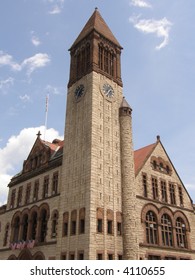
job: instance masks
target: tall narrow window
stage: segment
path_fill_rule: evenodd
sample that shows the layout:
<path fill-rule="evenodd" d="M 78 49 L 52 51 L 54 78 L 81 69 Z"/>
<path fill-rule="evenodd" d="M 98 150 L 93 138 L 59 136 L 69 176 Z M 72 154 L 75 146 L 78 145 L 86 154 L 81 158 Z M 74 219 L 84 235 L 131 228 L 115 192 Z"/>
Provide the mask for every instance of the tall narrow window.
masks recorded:
<path fill-rule="evenodd" d="M 177 218 L 176 223 L 176 232 L 177 246 L 181 248 L 187 248 L 187 243 L 186 230 L 186 226 L 182 218 L 178 217 L 180 218 Z"/>
<path fill-rule="evenodd" d="M 47 176 L 44 178 L 43 189 L 43 198 L 44 198 L 48 197 L 48 193 L 49 183 L 49 176 Z"/>
<path fill-rule="evenodd" d="M 63 215 L 63 236 L 67 236 L 68 234 L 68 227 L 69 217 L 69 213 L 67 212 L 66 211 Z"/>
<path fill-rule="evenodd" d="M 18 207 L 22 205 L 22 197 L 23 187 L 22 186 L 20 187 L 19 188 L 17 200 L 17 205 Z"/>
<path fill-rule="evenodd" d="M 117 212 L 116 215 L 117 230 L 117 235 L 121 236 L 122 234 L 122 213 L 121 212 Z"/>
<path fill-rule="evenodd" d="M 28 216 L 29 215 L 25 214 L 22 220 L 22 240 L 26 241 L 27 239 L 28 225 Z"/>
<path fill-rule="evenodd" d="M 83 46 L 81 53 L 81 72 L 84 73 L 85 73 L 86 69 L 86 54 L 85 49 Z"/>
<path fill-rule="evenodd" d="M 156 216 L 153 211 L 148 211 L 146 215 L 146 239 L 147 243 L 152 244 L 158 244 L 158 240 L 157 227 L 157 220 Z"/>
<path fill-rule="evenodd" d="M 113 211 L 111 210 L 107 210 L 107 234 L 113 234 L 113 219 L 114 221 Z"/>
<path fill-rule="evenodd" d="M 158 183 L 156 178 L 152 177 L 152 187 L 153 195 L 153 199 L 158 199 Z"/>
<path fill-rule="evenodd" d="M 101 208 L 97 208 L 97 233 L 103 233 L 103 222 L 104 214 L 103 216 L 104 210 Z"/>
<path fill-rule="evenodd" d="M 40 242 L 45 242 L 45 240 L 47 232 L 47 213 L 46 209 L 42 209 L 40 216 L 41 221 L 40 219 L 41 226 L 40 231 Z"/>
<path fill-rule="evenodd" d="M 114 56 L 113 52 L 110 52 L 109 61 L 109 74 L 112 76 L 114 76 Z"/>
<path fill-rule="evenodd" d="M 99 67 L 102 71 L 103 69 L 103 46 L 101 45 L 99 45 Z"/>
<path fill-rule="evenodd" d="M 162 240 L 162 244 L 166 246 L 173 246 L 173 235 L 171 219 L 170 219 L 169 215 L 165 214 L 164 214 L 161 219 L 161 228 Z"/>
<path fill-rule="evenodd" d="M 33 199 L 33 201 L 37 201 L 38 199 L 39 185 L 39 180 L 36 180 L 34 186 Z"/>
<path fill-rule="evenodd" d="M 165 181 L 161 181 L 161 194 L 162 200 L 163 202 L 167 202 L 167 191 L 166 182 Z"/>
<path fill-rule="evenodd" d="M 147 176 L 148 175 L 144 174 L 142 176 L 143 192 L 144 197 L 147 197 L 148 195 L 147 180 Z"/>
<path fill-rule="evenodd" d="M 14 189 L 13 191 L 12 189 L 11 196 L 10 208 L 14 208 L 16 195 L 16 190 Z"/>
<path fill-rule="evenodd" d="M 58 179 L 59 175 L 58 177 L 58 172 L 56 172 L 53 174 L 52 187 L 52 192 L 53 196 L 55 194 L 57 194 L 58 188 Z"/>
<path fill-rule="evenodd" d="M 77 78 L 80 77 L 81 69 L 81 55 L 79 51 L 77 54 Z"/>
<path fill-rule="evenodd" d="M 58 215 L 58 211 L 54 211 L 52 217 L 52 230 L 51 237 L 54 238 L 57 236 L 57 227 Z"/>
<path fill-rule="evenodd" d="M 179 193 L 179 196 L 180 206 L 183 206 L 184 202 L 183 204 L 183 195 L 182 188 L 180 185 L 178 189 Z"/>
<path fill-rule="evenodd" d="M 176 204 L 175 191 L 175 189 L 174 184 L 170 183 L 169 186 L 170 196 L 170 200 L 171 204 Z"/>
<path fill-rule="evenodd" d="M 90 65 L 90 45 L 89 42 L 86 46 L 86 69 L 87 71 Z"/>
<path fill-rule="evenodd" d="M 109 73 L 109 66 L 108 68 L 109 62 L 109 52 L 107 48 L 105 49 L 104 50 L 104 71 L 107 73 Z"/>
<path fill-rule="evenodd" d="M 81 234 L 85 233 L 85 208 L 81 208 L 83 209 L 80 209 L 79 214 L 79 233 Z"/>
<path fill-rule="evenodd" d="M 36 238 L 37 224 L 37 212 L 33 212 L 31 219 L 31 239 L 35 240 Z"/>
<path fill-rule="evenodd" d="M 13 242 L 17 242 L 19 238 L 19 233 L 20 223 L 20 219 L 21 218 L 17 217 L 14 219 L 13 228 Z"/>
<path fill-rule="evenodd" d="M 8 241 L 9 229 L 10 227 L 8 223 L 5 228 L 5 232 L 4 237 L 3 246 L 7 246 Z"/>
<path fill-rule="evenodd" d="M 76 233 L 77 218 L 77 211 L 75 210 L 74 209 L 71 213 L 71 235 L 75 235 Z"/>
<path fill-rule="evenodd" d="M 25 204 L 28 204 L 30 201 L 30 196 L 31 188 L 31 184 L 29 184 L 31 183 L 27 184 L 26 193 L 25 200 Z"/>

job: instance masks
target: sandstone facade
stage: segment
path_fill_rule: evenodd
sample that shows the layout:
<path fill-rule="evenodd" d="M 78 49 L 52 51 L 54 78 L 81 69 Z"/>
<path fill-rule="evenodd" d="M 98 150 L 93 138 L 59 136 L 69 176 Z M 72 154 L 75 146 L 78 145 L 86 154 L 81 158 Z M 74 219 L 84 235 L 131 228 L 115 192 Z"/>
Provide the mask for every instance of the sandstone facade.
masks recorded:
<path fill-rule="evenodd" d="M 0 259 L 91 259 L 195 259 L 195 220 L 193 203 L 188 193 L 163 146 L 158 136 L 156 142 L 137 151 L 133 151 L 132 118 L 132 110 L 123 96 L 123 91 L 121 75 L 121 62 L 120 57 L 122 48 L 96 9 L 70 49 L 71 58 L 70 79 L 68 84 L 64 141 L 56 139 L 51 143 L 42 140 L 39 132 L 28 158 L 24 161 L 22 172 L 13 177 L 9 186 L 8 203 L 0 208 Z"/>

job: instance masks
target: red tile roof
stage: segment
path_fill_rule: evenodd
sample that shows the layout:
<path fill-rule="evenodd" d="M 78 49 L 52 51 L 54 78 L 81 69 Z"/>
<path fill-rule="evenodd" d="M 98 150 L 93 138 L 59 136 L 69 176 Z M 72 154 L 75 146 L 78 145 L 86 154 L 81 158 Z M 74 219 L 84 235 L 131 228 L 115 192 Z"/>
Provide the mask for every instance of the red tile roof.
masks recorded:
<path fill-rule="evenodd" d="M 61 148 L 63 147 L 64 142 L 63 140 L 55 139 L 52 143 L 44 140 L 41 140 L 43 144 L 50 148 L 51 152 L 52 153 L 56 152 Z"/>
<path fill-rule="evenodd" d="M 157 143 L 154 143 L 147 146 L 134 151 L 134 157 L 135 171 L 135 175 L 137 175 L 139 171 L 142 167 L 156 146 Z M 58 154 L 62 152 L 62 149 L 64 144 L 64 140 L 63 140 L 56 139 L 52 141 L 52 143 L 47 141 L 41 140 L 43 144 L 50 148 L 52 154 L 57 152 L 58 150 L 59 152 Z"/>
<path fill-rule="evenodd" d="M 109 40 L 115 44 L 119 47 L 122 48 L 117 40 L 108 26 L 100 14 L 97 8 L 96 8 L 94 12 L 88 21 L 73 44 L 71 48 L 72 48 L 84 38 L 88 35 L 94 30 L 95 30 Z"/>
<path fill-rule="evenodd" d="M 157 143 L 152 143 L 154 144 L 151 144 L 145 147 L 139 149 L 135 151 L 134 152 L 134 157 L 135 171 L 135 175 L 137 175 L 137 174 L 150 155 L 156 146 Z"/>

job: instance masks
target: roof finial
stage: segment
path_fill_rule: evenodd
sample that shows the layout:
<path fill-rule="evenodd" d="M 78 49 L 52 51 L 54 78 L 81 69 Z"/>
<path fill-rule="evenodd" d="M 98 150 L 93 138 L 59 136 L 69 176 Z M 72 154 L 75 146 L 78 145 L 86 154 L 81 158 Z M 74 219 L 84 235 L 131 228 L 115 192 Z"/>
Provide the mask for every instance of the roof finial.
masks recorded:
<path fill-rule="evenodd" d="M 95 7 L 95 11 L 99 10 L 98 9 L 98 7 Z"/>
<path fill-rule="evenodd" d="M 36 133 L 38 139 L 39 137 L 40 139 L 41 134 L 39 130 L 37 134 Z"/>
<path fill-rule="evenodd" d="M 156 139 L 157 137 L 157 142 L 161 141 L 160 140 L 160 136 L 158 134 L 157 136 Z"/>

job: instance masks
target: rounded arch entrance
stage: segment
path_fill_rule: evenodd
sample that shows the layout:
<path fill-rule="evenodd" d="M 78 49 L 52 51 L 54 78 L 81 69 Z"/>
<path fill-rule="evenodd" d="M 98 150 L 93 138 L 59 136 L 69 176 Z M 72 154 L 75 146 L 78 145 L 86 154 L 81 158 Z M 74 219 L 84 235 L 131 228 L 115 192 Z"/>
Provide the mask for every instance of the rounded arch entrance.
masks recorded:
<path fill-rule="evenodd" d="M 18 260 L 32 260 L 33 259 L 32 255 L 30 251 L 26 249 L 25 249 L 23 250 L 22 250 L 18 257 Z"/>
<path fill-rule="evenodd" d="M 31 253 L 29 249 L 23 249 L 18 256 L 17 258 L 14 254 L 13 254 L 9 256 L 8 260 L 45 260 L 45 258 L 44 254 L 40 251 L 36 252 L 33 256 Z"/>

